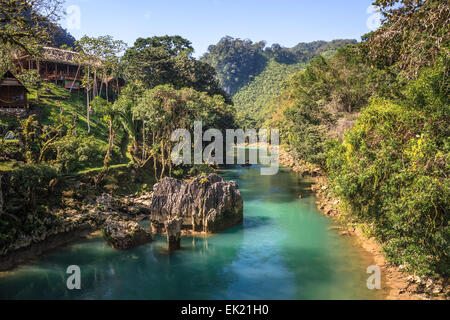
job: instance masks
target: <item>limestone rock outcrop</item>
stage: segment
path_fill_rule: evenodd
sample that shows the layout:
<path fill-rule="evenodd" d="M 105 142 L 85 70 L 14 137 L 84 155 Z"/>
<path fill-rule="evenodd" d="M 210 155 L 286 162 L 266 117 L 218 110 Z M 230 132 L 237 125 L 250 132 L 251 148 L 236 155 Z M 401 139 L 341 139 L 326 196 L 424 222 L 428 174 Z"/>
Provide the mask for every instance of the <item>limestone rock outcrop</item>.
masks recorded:
<path fill-rule="evenodd" d="M 147 231 L 140 227 L 138 223 L 134 221 L 129 221 L 119 220 L 111 217 L 107 219 L 102 229 L 103 235 L 106 241 L 114 248 L 123 250 L 132 248 L 152 241 L 151 233 Z"/>
<path fill-rule="evenodd" d="M 240 192 L 236 183 L 232 181 L 228 182 L 216 174 L 209 174 L 207 177 L 197 178 L 192 181 L 188 182 L 181 181 L 173 178 L 165 178 L 153 188 L 154 192 L 150 209 L 151 215 L 152 228 L 155 233 L 161 233 L 165 231 L 165 222 L 175 217 L 181 219 L 181 228 L 189 230 L 211 233 L 215 233 L 236 225 L 242 222 L 243 218 L 243 201 Z"/>
<path fill-rule="evenodd" d="M 167 235 L 168 247 L 169 250 L 173 250 L 180 249 L 181 245 L 181 230 L 182 220 L 183 219 L 175 217 L 177 218 L 171 218 L 165 221 L 165 223 L 164 223 Z"/>

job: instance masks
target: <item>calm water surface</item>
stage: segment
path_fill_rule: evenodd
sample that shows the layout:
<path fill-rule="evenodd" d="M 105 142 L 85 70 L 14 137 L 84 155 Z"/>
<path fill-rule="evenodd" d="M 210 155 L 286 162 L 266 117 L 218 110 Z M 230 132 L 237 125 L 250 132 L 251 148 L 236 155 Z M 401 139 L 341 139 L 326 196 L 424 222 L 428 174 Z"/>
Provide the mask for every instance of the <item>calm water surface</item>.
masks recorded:
<path fill-rule="evenodd" d="M 186 237 L 182 239 L 182 250 L 169 254 L 166 250 L 165 237 L 156 237 L 155 242 L 127 251 L 113 250 L 98 235 L 58 249 L 43 256 L 36 262 L 21 266 L 10 272 L 0 273 L 0 299 L 375 299 L 382 298 L 383 293 L 366 289 L 366 268 L 373 263 L 350 239 L 338 235 L 335 231 L 330 229 L 332 222 L 317 211 L 314 197 L 307 190 L 308 182 L 299 180 L 294 174 L 284 169 L 274 176 L 261 176 L 257 165 L 250 168 L 236 167 L 222 172 L 224 177 L 238 182 L 244 201 L 244 224 L 212 237 Z M 69 265 L 78 265 L 81 269 L 81 290 L 69 291 L 66 287 L 66 270 Z M 303 199 L 296 199 L 299 193 L 303 194 Z"/>

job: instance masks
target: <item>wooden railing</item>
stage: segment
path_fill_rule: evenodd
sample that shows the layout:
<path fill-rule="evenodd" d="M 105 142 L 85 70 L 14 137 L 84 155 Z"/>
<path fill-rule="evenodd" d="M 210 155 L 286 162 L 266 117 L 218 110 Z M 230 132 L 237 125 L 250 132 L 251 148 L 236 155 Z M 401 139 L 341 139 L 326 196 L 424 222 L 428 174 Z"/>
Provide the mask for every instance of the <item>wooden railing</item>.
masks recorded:
<path fill-rule="evenodd" d="M 45 79 L 53 79 L 57 78 L 58 80 L 61 78 L 67 79 L 70 80 L 76 79 L 77 80 L 81 80 L 81 75 L 79 74 L 73 73 L 71 72 L 69 73 L 62 71 L 58 72 L 44 72 L 41 76 Z"/>

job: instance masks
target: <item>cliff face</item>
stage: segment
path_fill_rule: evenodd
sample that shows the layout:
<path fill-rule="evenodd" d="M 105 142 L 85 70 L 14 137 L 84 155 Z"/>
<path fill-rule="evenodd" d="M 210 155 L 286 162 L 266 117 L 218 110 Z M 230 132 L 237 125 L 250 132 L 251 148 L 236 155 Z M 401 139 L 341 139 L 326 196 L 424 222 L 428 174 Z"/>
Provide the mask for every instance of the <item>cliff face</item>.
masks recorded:
<path fill-rule="evenodd" d="M 151 213 L 152 228 L 155 233 L 160 233 L 164 231 L 164 223 L 171 218 L 177 217 L 182 220 L 182 228 L 211 233 L 215 233 L 236 225 L 242 222 L 243 218 L 243 201 L 236 182 L 226 182 L 221 177 L 216 174 L 211 174 L 204 178 L 197 178 L 190 182 L 185 182 L 172 178 L 165 178 L 159 183 L 154 186 L 154 193 L 150 209 Z"/>

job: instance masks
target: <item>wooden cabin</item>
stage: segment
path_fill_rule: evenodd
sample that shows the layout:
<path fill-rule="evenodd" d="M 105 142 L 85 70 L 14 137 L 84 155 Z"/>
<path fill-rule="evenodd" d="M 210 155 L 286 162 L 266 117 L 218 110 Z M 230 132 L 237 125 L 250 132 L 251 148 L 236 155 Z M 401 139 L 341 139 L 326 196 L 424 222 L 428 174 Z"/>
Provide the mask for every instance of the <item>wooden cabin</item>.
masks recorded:
<path fill-rule="evenodd" d="M 56 83 L 61 84 L 69 88 L 73 85 L 73 89 L 79 89 L 82 77 L 82 66 L 80 63 L 80 55 L 76 52 L 56 48 L 44 47 L 42 50 L 42 55 L 37 59 L 28 55 L 23 56 L 18 59 L 18 65 L 21 70 L 37 70 L 40 75 L 42 80 L 47 81 L 52 81 Z"/>
<path fill-rule="evenodd" d="M 78 90 L 80 89 L 83 75 L 83 70 L 86 65 L 81 63 L 81 58 L 79 53 L 72 51 L 49 47 L 42 47 L 42 55 L 37 59 L 29 55 L 25 55 L 17 59 L 17 64 L 20 70 L 37 70 L 40 75 L 42 80 L 47 81 L 51 81 L 64 86 L 67 89 Z M 125 85 L 124 79 L 115 79 L 111 78 L 103 80 L 104 85 L 107 82 L 109 88 L 115 92 L 120 93 L 120 87 Z M 93 58 L 92 66 L 96 64 L 98 67 L 100 63 Z M 100 87 L 102 83 L 102 80 L 98 78 L 97 86 Z"/>
<path fill-rule="evenodd" d="M 29 106 L 27 100 L 27 93 L 29 93 L 27 89 L 12 73 L 8 71 L 3 77 L 0 81 L 0 114 L 17 114 L 19 115 L 28 113 Z"/>

